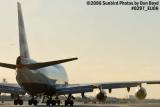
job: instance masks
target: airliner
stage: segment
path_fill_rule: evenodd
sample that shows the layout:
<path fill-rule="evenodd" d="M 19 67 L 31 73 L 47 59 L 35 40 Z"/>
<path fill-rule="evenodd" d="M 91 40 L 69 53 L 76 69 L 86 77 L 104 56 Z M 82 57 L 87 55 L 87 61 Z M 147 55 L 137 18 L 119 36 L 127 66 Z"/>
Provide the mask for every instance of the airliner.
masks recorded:
<path fill-rule="evenodd" d="M 69 106 L 73 106 L 75 97 L 72 95 L 80 93 L 83 99 L 84 97 L 85 99 L 85 93 L 89 92 L 93 92 L 94 88 L 99 90 L 99 92 L 96 96 L 97 100 L 101 101 L 105 99 L 106 99 L 107 95 L 106 94 L 105 89 L 108 89 L 109 93 L 111 93 L 113 88 L 114 89 L 121 88 L 126 88 L 129 93 L 131 87 L 137 87 L 140 89 L 135 93 L 136 97 L 140 99 L 144 99 L 146 97 L 147 93 L 145 89 L 142 85 L 143 83 L 150 84 L 160 84 L 160 81 L 139 81 L 117 82 L 99 83 L 77 84 L 69 84 L 68 81 L 67 73 L 62 65 L 59 64 L 79 59 L 77 57 L 73 58 L 59 60 L 44 62 L 38 62 L 32 59 L 31 59 L 27 42 L 24 23 L 23 18 L 21 6 L 22 5 L 18 2 L 17 1 L 18 15 L 19 37 L 20 55 L 17 57 L 16 64 L 2 63 L 0 63 L 0 66 L 3 67 L 11 69 L 16 70 L 16 80 L 18 84 L 10 84 L 12 83 L 4 84 L 0 83 L 0 92 L 3 93 L 10 93 L 12 98 L 14 99 L 14 105 L 23 105 L 23 101 L 22 96 L 26 94 L 30 95 L 31 97 L 29 101 L 28 99 L 28 104 L 31 105 L 36 105 L 40 102 L 37 100 L 40 96 L 46 99 L 46 105 L 60 105 L 62 101 L 60 100 L 59 96 L 64 95 L 66 99 L 65 98 L 64 105 L 66 106 L 71 105 Z"/>

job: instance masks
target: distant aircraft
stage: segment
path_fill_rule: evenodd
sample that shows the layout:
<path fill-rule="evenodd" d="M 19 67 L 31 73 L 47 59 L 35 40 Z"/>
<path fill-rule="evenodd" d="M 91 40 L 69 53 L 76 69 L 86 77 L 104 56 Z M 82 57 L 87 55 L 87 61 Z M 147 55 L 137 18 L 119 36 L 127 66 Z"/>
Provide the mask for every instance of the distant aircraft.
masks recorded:
<path fill-rule="evenodd" d="M 103 89 L 108 89 L 110 94 L 112 90 L 112 89 L 119 88 L 126 88 L 129 92 L 131 87 L 139 87 L 139 89 L 136 94 L 136 97 L 140 99 L 144 99 L 147 95 L 146 90 L 142 87 L 142 83 L 153 84 L 160 84 L 160 81 L 138 81 L 122 82 L 104 83 L 100 83 L 78 84 L 69 84 L 68 82 L 68 78 L 64 68 L 59 64 L 79 59 L 77 58 L 72 58 L 60 60 L 45 62 L 37 62 L 31 59 L 29 53 L 29 51 L 26 38 L 25 28 L 22 14 L 21 5 L 18 1 L 17 3 L 18 11 L 19 38 L 20 52 L 20 56 L 17 57 L 16 64 L 0 63 L 0 66 L 3 67 L 12 69 L 16 70 L 17 73 L 16 78 L 18 84 L 0 84 L 0 92 L 3 93 L 11 93 L 11 97 L 14 98 L 14 103 L 15 105 L 20 104 L 18 105 L 23 105 L 23 101 L 20 95 L 24 95 L 27 93 L 32 97 L 28 102 L 29 105 L 37 105 L 38 103 L 37 97 L 42 97 L 47 98 L 46 105 L 60 105 L 60 101 L 59 96 L 62 95 L 66 95 L 65 106 L 69 105 L 73 107 L 74 103 L 73 98 L 74 100 L 73 94 L 81 93 L 82 97 L 85 97 L 85 93 L 88 92 L 93 92 L 93 89 L 99 89 L 99 93 L 96 96 L 97 99 L 103 101 L 106 97 L 106 93 Z"/>

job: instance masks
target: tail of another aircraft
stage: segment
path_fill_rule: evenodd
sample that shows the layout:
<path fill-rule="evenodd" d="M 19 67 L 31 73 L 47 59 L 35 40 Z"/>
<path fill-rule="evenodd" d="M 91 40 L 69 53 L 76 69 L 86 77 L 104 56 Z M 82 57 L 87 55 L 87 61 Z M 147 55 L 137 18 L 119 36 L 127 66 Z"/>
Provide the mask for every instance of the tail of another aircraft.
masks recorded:
<path fill-rule="evenodd" d="M 26 36 L 24 23 L 23 18 L 22 12 L 21 5 L 18 1 L 17 3 L 18 11 L 18 19 L 19 33 L 19 38 L 20 52 L 20 56 L 27 58 L 30 58 L 28 46 Z"/>

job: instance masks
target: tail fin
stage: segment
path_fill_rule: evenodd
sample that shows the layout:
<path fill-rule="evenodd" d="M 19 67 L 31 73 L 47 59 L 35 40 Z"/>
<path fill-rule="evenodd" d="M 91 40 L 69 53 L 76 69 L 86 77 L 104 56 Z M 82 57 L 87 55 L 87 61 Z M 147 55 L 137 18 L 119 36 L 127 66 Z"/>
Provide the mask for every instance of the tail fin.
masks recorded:
<path fill-rule="evenodd" d="M 31 57 L 29 55 L 29 53 L 28 46 L 26 37 L 25 28 L 23 20 L 22 9 L 21 10 L 21 5 L 18 1 L 17 3 L 18 11 L 18 18 L 19 32 L 19 38 L 20 52 L 20 56 L 27 58 Z"/>

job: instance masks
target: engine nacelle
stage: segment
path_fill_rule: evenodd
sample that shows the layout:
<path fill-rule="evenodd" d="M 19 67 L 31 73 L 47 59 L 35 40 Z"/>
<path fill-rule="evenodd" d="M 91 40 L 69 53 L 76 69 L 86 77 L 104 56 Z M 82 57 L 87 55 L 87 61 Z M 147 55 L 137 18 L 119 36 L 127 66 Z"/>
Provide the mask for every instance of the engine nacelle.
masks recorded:
<path fill-rule="evenodd" d="M 136 98 L 139 98 L 137 99 L 142 100 L 146 98 L 147 94 L 146 89 L 142 87 L 135 93 Z"/>
<path fill-rule="evenodd" d="M 107 95 L 105 91 L 103 90 L 102 90 L 96 95 L 96 99 L 100 102 L 102 102 L 106 101 Z"/>

